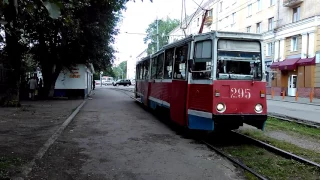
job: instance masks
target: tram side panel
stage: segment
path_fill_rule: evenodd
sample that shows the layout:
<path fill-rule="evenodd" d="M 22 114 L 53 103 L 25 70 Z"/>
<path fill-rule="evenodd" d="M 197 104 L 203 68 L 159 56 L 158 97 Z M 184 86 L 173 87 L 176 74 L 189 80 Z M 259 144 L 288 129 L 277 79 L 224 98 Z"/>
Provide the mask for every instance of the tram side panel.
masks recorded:
<path fill-rule="evenodd" d="M 152 80 L 150 83 L 150 93 L 149 93 L 150 95 L 148 99 L 149 99 L 149 107 L 153 109 L 156 109 L 157 107 L 161 107 L 162 105 L 161 93 L 162 85 L 161 80 Z"/>
<path fill-rule="evenodd" d="M 189 84 L 188 87 L 189 89 L 187 113 L 188 128 L 191 129 L 203 130 L 212 131 L 214 130 L 214 123 L 212 119 L 212 96 L 213 98 L 212 91 L 212 87 L 214 87 L 210 84 Z"/>
<path fill-rule="evenodd" d="M 166 108 L 170 109 L 171 103 L 171 98 L 172 84 L 172 80 L 164 80 L 162 81 L 161 90 L 161 94 L 162 106 Z"/>
<path fill-rule="evenodd" d="M 187 85 L 187 81 L 183 80 L 172 80 L 171 87 L 171 94 L 170 113 L 171 119 L 176 123 L 182 126 L 187 126 L 186 117 L 185 119 L 186 111 L 186 103 Z"/>

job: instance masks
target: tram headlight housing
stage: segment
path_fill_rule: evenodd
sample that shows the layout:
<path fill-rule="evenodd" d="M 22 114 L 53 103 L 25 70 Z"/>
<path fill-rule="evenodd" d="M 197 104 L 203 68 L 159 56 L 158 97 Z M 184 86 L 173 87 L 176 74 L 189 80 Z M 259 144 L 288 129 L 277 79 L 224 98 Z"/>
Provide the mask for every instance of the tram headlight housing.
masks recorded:
<path fill-rule="evenodd" d="M 227 109 L 226 108 L 225 104 L 221 103 L 217 104 L 216 108 L 218 112 L 222 113 L 223 112 Z"/>
<path fill-rule="evenodd" d="M 263 106 L 261 104 L 257 104 L 254 109 L 256 113 L 262 113 L 263 109 Z"/>

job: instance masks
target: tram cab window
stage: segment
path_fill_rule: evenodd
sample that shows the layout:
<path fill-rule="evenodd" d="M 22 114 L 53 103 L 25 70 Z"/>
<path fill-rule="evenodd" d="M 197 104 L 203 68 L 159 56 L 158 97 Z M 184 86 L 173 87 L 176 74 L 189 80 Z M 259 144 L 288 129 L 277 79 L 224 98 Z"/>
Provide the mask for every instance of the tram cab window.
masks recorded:
<path fill-rule="evenodd" d="M 207 40 L 205 41 L 196 42 L 195 45 L 195 49 L 194 58 L 195 62 L 194 67 L 194 71 L 197 71 L 193 73 L 192 72 L 193 79 L 209 79 L 211 78 L 212 64 L 212 41 L 210 40 Z"/>
<path fill-rule="evenodd" d="M 247 41 L 223 40 L 218 40 L 218 54 L 217 79 L 236 80 L 236 79 L 245 80 L 261 80 L 263 75 L 262 74 L 262 65 L 260 42 Z"/>
<path fill-rule="evenodd" d="M 151 79 L 156 79 L 157 71 L 157 57 L 153 57 L 155 58 L 152 58 L 151 63 Z"/>
<path fill-rule="evenodd" d="M 164 53 L 163 53 L 159 55 L 158 54 L 157 61 L 157 73 L 156 78 L 159 79 L 163 78 L 163 69 L 164 57 Z"/>
<path fill-rule="evenodd" d="M 148 79 L 149 75 L 149 66 L 150 62 L 151 61 L 147 60 L 143 63 L 143 79 Z"/>
<path fill-rule="evenodd" d="M 174 79 L 186 79 L 186 65 L 188 53 L 188 45 L 185 45 L 178 48 L 176 48 L 175 55 L 174 71 L 173 76 Z"/>
<path fill-rule="evenodd" d="M 164 79 L 172 79 L 172 67 L 174 56 L 174 49 L 170 49 L 166 51 L 165 54 L 165 58 L 164 73 Z"/>

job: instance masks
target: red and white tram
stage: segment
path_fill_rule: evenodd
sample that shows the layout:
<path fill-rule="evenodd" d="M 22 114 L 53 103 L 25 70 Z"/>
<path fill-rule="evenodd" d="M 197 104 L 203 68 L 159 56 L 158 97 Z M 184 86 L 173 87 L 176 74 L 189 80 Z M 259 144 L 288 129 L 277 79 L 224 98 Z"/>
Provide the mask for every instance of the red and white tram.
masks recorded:
<path fill-rule="evenodd" d="M 161 50 L 137 62 L 136 71 L 135 99 L 147 106 L 153 109 L 160 107 L 168 108 L 170 111 L 171 120 L 180 125 L 193 129 L 210 131 L 232 129 L 236 129 L 244 123 L 252 125 L 263 130 L 267 117 L 266 94 L 265 96 L 266 88 L 263 52 L 262 38 L 259 34 L 212 31 L 212 32 L 191 36 L 163 47 Z"/>

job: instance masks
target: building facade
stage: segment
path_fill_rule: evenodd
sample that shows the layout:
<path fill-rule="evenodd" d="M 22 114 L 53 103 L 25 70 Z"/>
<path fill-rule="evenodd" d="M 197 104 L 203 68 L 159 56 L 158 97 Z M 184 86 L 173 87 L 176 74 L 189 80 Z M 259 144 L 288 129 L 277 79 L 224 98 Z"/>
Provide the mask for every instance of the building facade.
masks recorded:
<path fill-rule="evenodd" d="M 209 10 L 202 33 L 215 30 L 239 32 L 262 33 L 264 38 L 264 55 L 266 63 L 266 73 L 268 88 L 268 93 L 274 92 L 278 96 L 284 91 L 286 95 L 290 96 L 309 97 L 311 92 L 314 96 L 320 98 L 320 61 L 319 57 L 320 49 L 320 8 L 318 8 L 320 0 L 238 0 L 208 0 L 202 7 Z M 179 26 L 170 33 L 171 37 L 169 39 L 170 43 L 180 38 L 175 37 L 174 35 L 182 35 L 185 31 L 186 35 L 197 34 L 204 16 L 204 10 L 199 9 L 186 20 L 190 25 L 183 31 Z"/>

